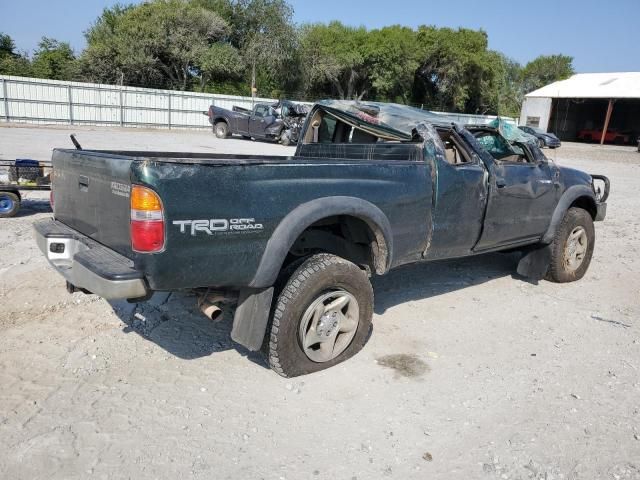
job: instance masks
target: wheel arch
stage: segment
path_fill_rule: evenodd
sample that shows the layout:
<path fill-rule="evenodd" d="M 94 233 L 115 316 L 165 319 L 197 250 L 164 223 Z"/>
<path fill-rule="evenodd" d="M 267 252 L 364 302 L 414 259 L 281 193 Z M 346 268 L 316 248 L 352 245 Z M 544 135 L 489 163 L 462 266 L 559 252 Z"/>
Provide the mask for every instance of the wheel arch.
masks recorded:
<path fill-rule="evenodd" d="M 542 243 L 548 244 L 552 242 L 557 229 L 569 208 L 576 207 L 584 209 L 591 215 L 592 219 L 596 219 L 597 209 L 595 195 L 590 187 L 583 185 L 574 185 L 566 190 L 560 199 L 555 209 L 549 226 L 542 239 Z"/>
<path fill-rule="evenodd" d="M 0 186 L 0 193 L 10 193 L 14 194 L 18 197 L 19 201 L 22 201 L 22 197 L 20 192 L 18 189 L 6 188 L 1 188 Z"/>
<path fill-rule="evenodd" d="M 358 198 L 345 196 L 336 196 L 320 198 L 300 205 L 288 214 L 277 226 L 268 242 L 257 271 L 249 286 L 253 288 L 263 288 L 273 285 L 282 267 L 289 252 L 296 242 L 305 231 L 322 220 L 340 216 L 356 219 L 366 223 L 373 241 L 371 254 L 375 271 L 379 274 L 385 273 L 391 264 L 393 251 L 391 227 L 387 217 L 378 207 L 369 202 Z"/>

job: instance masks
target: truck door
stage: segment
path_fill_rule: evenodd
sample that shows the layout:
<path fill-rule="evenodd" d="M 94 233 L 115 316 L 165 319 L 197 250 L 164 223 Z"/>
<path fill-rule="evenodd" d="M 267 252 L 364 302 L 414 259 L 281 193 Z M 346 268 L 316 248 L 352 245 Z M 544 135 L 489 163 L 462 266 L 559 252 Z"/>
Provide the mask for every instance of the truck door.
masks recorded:
<path fill-rule="evenodd" d="M 254 137 L 263 137 L 265 134 L 266 121 L 269 114 L 269 107 L 266 105 L 256 105 L 252 114 L 249 121 L 249 134 Z"/>
<path fill-rule="evenodd" d="M 482 237 L 474 250 L 481 250 L 511 244 L 524 243 L 538 239 L 546 231 L 557 202 L 558 192 L 558 182 L 557 169 L 542 156 L 536 157 L 526 144 L 509 144 L 499 133 L 483 131 L 475 134 L 477 140 L 492 157 L 490 169 L 489 198 Z"/>
<path fill-rule="evenodd" d="M 435 163 L 437 173 L 436 178 L 432 236 L 424 257 L 430 259 L 457 257 L 470 253 L 480 237 L 487 198 L 488 178 L 487 169 L 479 157 L 457 132 L 452 129 L 438 131 L 444 145 L 444 156 L 437 156 Z"/>

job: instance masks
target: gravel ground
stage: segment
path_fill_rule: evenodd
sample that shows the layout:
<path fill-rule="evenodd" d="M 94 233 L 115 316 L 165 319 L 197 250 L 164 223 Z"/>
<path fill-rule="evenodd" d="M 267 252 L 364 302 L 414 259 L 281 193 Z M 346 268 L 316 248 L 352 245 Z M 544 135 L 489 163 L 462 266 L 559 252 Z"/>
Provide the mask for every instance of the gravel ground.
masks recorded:
<path fill-rule="evenodd" d="M 209 323 L 195 308 L 195 298 L 185 295 L 156 296 L 149 303 L 132 305 L 79 294 L 67 295 L 62 279 L 47 266 L 32 237 L 31 222 L 51 215 L 44 192 L 29 193 L 20 216 L 0 222 L 0 478 L 22 479 L 129 478 L 303 479 L 452 478 L 475 479 L 640 479 L 640 196 L 640 155 L 631 148 L 568 144 L 548 154 L 562 164 L 608 175 L 613 183 L 607 221 L 596 225 L 597 244 L 591 268 L 583 280 L 573 284 L 529 283 L 514 277 L 516 257 L 497 253 L 464 260 L 407 266 L 373 280 L 376 299 L 373 334 L 362 352 L 342 365 L 314 375 L 287 380 L 269 371 L 260 357 L 234 345 L 229 338 L 230 325 Z M 276 145 L 239 140 L 217 141 L 211 133 L 74 128 L 82 144 L 94 148 L 135 148 L 289 154 L 292 150 Z M 66 128 L 0 127 L 0 156 L 48 158 L 51 146 L 68 145 Z"/>

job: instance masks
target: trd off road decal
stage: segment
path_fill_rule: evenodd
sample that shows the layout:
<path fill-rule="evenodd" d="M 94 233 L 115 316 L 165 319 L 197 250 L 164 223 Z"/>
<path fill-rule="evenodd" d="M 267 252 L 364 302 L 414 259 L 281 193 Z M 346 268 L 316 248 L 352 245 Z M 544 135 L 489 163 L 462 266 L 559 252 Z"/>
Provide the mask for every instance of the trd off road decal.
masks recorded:
<path fill-rule="evenodd" d="M 111 182 L 111 190 L 112 194 L 129 198 L 130 194 L 131 186 L 129 185 L 117 182 Z"/>
<path fill-rule="evenodd" d="M 235 219 L 185 220 L 173 221 L 172 224 L 178 226 L 182 234 L 190 233 L 190 235 L 195 236 L 199 233 L 205 233 L 209 235 L 226 232 L 233 233 L 249 232 L 263 229 L 263 225 L 255 222 L 254 218 L 233 218 Z"/>

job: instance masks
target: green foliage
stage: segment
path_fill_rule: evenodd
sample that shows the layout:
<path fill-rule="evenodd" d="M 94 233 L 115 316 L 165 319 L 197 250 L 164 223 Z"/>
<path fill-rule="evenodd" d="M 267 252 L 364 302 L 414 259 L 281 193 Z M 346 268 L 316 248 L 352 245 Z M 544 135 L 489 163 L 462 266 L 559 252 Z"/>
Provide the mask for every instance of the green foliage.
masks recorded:
<path fill-rule="evenodd" d="M 377 99 L 396 102 L 407 103 L 410 99 L 417 70 L 421 60 L 419 52 L 416 48 L 417 34 L 412 28 L 395 25 L 370 32 L 365 47 L 367 62 L 370 66 L 368 76 L 370 83 L 371 95 Z"/>
<path fill-rule="evenodd" d="M 416 104 L 432 110 L 517 116 L 525 93 L 573 74 L 572 58 L 564 55 L 540 56 L 523 67 L 500 53 L 489 49 L 487 34 L 481 30 L 441 28 L 420 25 L 417 29 L 396 25 L 373 30 L 345 25 L 337 21 L 297 26 L 293 23 L 293 9 L 285 0 L 149 0 L 140 4 L 107 8 L 86 32 L 87 47 L 77 59 L 69 44 L 44 37 L 31 59 L 17 52 L 13 39 L 0 32 L 0 74 L 83 80 L 109 83 L 246 95 L 254 82 L 260 96 L 314 99 L 325 97 L 374 100 Z"/>
<path fill-rule="evenodd" d="M 300 44 L 300 55 L 303 60 L 302 70 L 305 83 L 305 91 L 318 94 L 329 91 L 342 99 L 347 98 L 362 98 L 367 92 L 368 78 L 367 43 L 368 33 L 364 27 L 357 28 L 346 26 L 339 22 L 335 21 L 327 25 L 323 24 L 317 24 L 307 25 L 302 28 Z"/>
<path fill-rule="evenodd" d="M 31 74 L 31 68 L 30 63 L 27 57 L 18 53 L 13 39 L 8 35 L 0 32 L 0 74 L 6 75 L 23 76 L 27 76 Z"/>
<path fill-rule="evenodd" d="M 267 88 L 287 84 L 291 76 L 291 62 L 294 57 L 297 44 L 297 34 L 292 20 L 293 10 L 290 5 L 283 0 L 236 0 L 233 4 L 231 42 L 239 48 L 248 68 L 247 74 L 253 78 L 259 77 L 268 78 Z M 261 86 L 264 94 L 264 84 L 256 84 Z"/>
<path fill-rule="evenodd" d="M 527 64 L 522 71 L 523 86 L 525 94 L 556 81 L 568 78 L 575 73 L 572 65 L 573 57 L 557 54 L 558 55 L 540 56 Z"/>
<path fill-rule="evenodd" d="M 78 71 L 76 58 L 70 44 L 65 42 L 60 42 L 54 39 L 43 37 L 40 42 L 37 50 L 35 51 L 31 65 L 31 75 L 40 78 L 44 78 L 60 80 L 71 80 L 75 78 Z"/>
<path fill-rule="evenodd" d="M 0 58 L 4 58 L 8 56 L 15 56 L 17 55 L 15 51 L 16 47 L 14 42 L 12 38 L 8 35 L 0 32 Z"/>
<path fill-rule="evenodd" d="M 215 12 L 182 0 L 158 0 L 132 7 L 107 9 L 86 34 L 88 44 L 82 58 L 84 74 L 94 81 L 123 83 L 185 89 L 191 86 L 192 81 L 197 75 L 199 64 L 207 51 L 229 35 L 229 24 Z M 219 62 L 212 72 L 234 69 L 234 65 L 221 66 Z M 235 58 L 226 51 L 228 59 L 235 62 Z"/>
<path fill-rule="evenodd" d="M 203 91 L 208 83 L 222 82 L 232 79 L 237 79 L 239 75 L 245 68 L 243 60 L 237 49 L 228 43 L 218 42 L 207 47 L 202 51 L 197 53 L 197 69 L 199 74 L 201 91 Z"/>
<path fill-rule="evenodd" d="M 477 113 L 484 113 L 494 109 L 490 93 L 495 86 L 495 57 L 488 49 L 488 39 L 485 32 L 466 29 L 437 28 L 432 26 L 420 26 L 417 33 L 417 47 L 421 54 L 421 62 L 416 75 L 416 85 L 414 91 L 414 101 L 423 103 L 431 109 Z"/>

